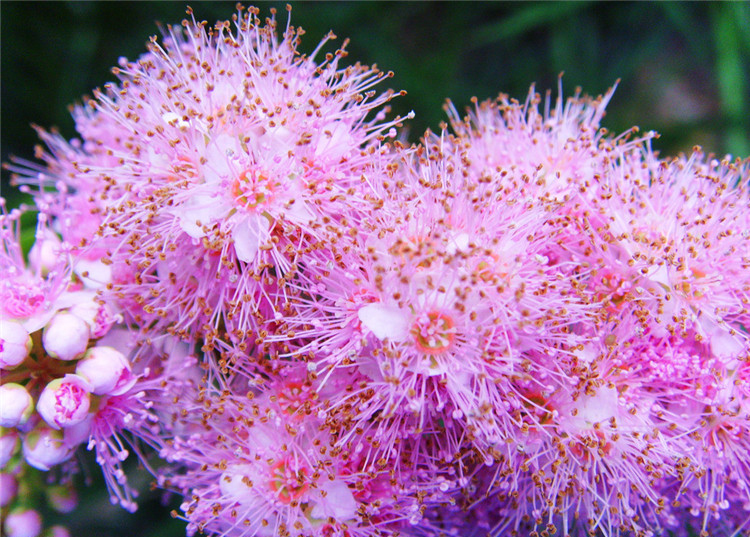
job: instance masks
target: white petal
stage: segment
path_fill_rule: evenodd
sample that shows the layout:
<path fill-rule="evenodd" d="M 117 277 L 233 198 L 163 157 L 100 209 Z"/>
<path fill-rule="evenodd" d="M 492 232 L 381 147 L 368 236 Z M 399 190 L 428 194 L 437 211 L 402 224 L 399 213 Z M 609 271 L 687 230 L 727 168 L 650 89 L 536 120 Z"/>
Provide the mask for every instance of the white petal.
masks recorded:
<path fill-rule="evenodd" d="M 365 327 L 369 329 L 376 337 L 382 340 L 386 338 L 396 341 L 404 339 L 408 335 L 409 321 L 408 316 L 398 308 L 389 306 L 382 303 L 373 303 L 365 306 L 358 310 L 358 315 L 359 319 Z"/>
<path fill-rule="evenodd" d="M 262 217 L 257 219 L 249 219 L 236 225 L 232 232 L 235 250 L 238 259 L 245 262 L 252 262 L 258 253 L 261 242 L 261 236 L 265 236 L 269 226 L 268 220 Z"/>
<path fill-rule="evenodd" d="M 354 519 L 357 511 L 358 503 L 353 496 L 351 491 L 345 483 L 340 481 L 328 481 L 319 488 L 327 493 L 324 500 L 315 504 L 311 512 L 311 516 L 316 519 L 322 519 L 332 516 L 339 521 L 343 521 Z"/>

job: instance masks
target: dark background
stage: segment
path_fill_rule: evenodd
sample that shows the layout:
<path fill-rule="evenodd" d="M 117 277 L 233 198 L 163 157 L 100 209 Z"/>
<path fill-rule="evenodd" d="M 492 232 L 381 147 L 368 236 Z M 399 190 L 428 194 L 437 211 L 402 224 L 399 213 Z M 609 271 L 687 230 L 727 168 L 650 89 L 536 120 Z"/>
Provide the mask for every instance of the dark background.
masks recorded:
<path fill-rule="evenodd" d="M 747 157 L 750 153 L 750 2 L 622 2 L 600 3 L 583 1 L 571 3 L 540 2 L 494 3 L 456 2 L 292 2 L 292 25 L 305 27 L 301 50 L 310 53 L 325 33 L 332 29 L 340 38 L 326 50 L 334 50 L 346 36 L 351 38 L 349 59 L 395 71 L 396 76 L 380 88 L 405 89 L 409 94 L 393 101 L 394 111 L 402 115 L 413 109 L 417 117 L 410 122 L 410 138 L 415 142 L 427 126 L 436 129 L 443 118 L 442 103 L 449 97 L 463 110 L 473 95 L 485 100 L 502 92 L 523 100 L 532 81 L 539 90 L 556 89 L 558 74 L 564 71 L 563 84 L 566 97 L 578 86 L 592 96 L 606 91 L 618 78 L 622 80 L 603 123 L 617 133 L 634 125 L 663 134 L 654 145 L 666 156 L 701 145 L 709 152 Z M 2 111 L 0 117 L 2 162 L 7 162 L 10 154 L 31 159 L 36 137 L 29 125 L 57 126 L 68 139 L 76 134 L 66 106 L 113 78 L 109 70 L 121 55 L 133 60 L 144 51 L 148 37 L 159 32 L 154 22 L 177 23 L 185 16 L 185 2 L 0 2 Z M 75 536 L 184 536 L 183 525 L 160 510 L 157 497 L 146 494 L 142 509 L 134 516 L 109 506 L 100 483 L 83 492 L 81 510 L 55 519 L 67 523 Z M 198 19 L 213 22 L 231 17 L 235 2 L 190 2 Z M 8 173 L 3 171 L 2 194 L 13 206 L 21 202 L 17 192 L 8 186 Z M 283 2 L 257 3 L 265 15 L 275 5 L 282 26 L 287 21 Z"/>

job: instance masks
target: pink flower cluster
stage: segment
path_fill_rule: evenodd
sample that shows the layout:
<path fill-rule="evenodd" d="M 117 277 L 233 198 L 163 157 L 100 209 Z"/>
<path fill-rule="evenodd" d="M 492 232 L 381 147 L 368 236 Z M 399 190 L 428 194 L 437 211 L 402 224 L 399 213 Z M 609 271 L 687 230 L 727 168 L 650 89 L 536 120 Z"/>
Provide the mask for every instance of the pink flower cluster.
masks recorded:
<path fill-rule="evenodd" d="M 598 99 L 541 97 L 532 89 L 523 103 L 504 96 L 474 105 L 465 118 L 449 105 L 449 125 L 409 146 L 397 131 L 405 118 L 386 119 L 393 92 L 377 93 L 372 87 L 390 75 L 360 64 L 344 66 L 345 49 L 324 53 L 329 35 L 309 57 L 297 51 L 302 30 L 261 19 L 257 8 L 239 9 L 233 20 L 209 26 L 192 18 L 172 28 L 137 61 L 121 60 L 113 83 L 73 112 L 81 139 L 70 140 L 39 130 L 47 149 L 41 163 L 17 162 L 10 166 L 18 183 L 35 196 L 40 223 L 27 265 L 18 246 L 18 213 L 3 213 L 1 364 L 3 490 L 10 490 L 29 465 L 42 471 L 65 462 L 81 443 L 96 451 L 115 503 L 136 507 L 121 464 L 132 450 L 152 472 L 159 487 L 180 493 L 188 535 L 330 537 L 461 535 L 729 535 L 750 527 L 750 163 L 695 152 L 664 160 L 650 149 L 654 133 L 611 135 L 599 125 L 612 92 Z"/>

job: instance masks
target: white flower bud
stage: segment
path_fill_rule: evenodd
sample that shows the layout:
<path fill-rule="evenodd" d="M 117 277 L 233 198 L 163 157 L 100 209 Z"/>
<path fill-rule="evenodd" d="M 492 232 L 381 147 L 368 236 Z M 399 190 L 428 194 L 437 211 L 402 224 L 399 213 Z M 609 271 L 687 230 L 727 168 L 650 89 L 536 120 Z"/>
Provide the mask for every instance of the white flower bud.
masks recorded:
<path fill-rule="evenodd" d="M 20 323 L 7 319 L 0 319 L 0 368 L 7 370 L 12 369 L 20 365 L 29 354 L 32 348 L 32 340 L 28 332 Z"/>
<path fill-rule="evenodd" d="M 24 424 L 33 413 L 34 405 L 33 399 L 24 386 L 14 383 L 8 383 L 0 386 L 0 426 L 5 427 L 14 427 Z"/>
<path fill-rule="evenodd" d="M 45 350 L 51 357 L 63 360 L 71 360 L 75 359 L 85 352 L 89 341 L 90 331 L 88 324 L 82 319 L 68 312 L 58 312 L 50 321 L 44 329 L 42 341 Z"/>
<path fill-rule="evenodd" d="M 131 367 L 127 358 L 120 352 L 112 347 L 104 346 L 97 346 L 88 350 L 81 361 L 77 363 L 76 373 L 90 384 L 92 393 L 99 395 L 109 394 L 118 395 L 123 393 L 132 386 L 134 379 L 131 373 Z"/>
<path fill-rule="evenodd" d="M 42 274 L 47 274 L 57 263 L 60 255 L 61 241 L 59 237 L 52 231 L 45 228 L 42 237 L 38 237 L 34 244 L 29 252 L 29 263 L 32 269 Z"/>
<path fill-rule="evenodd" d="M 91 338 L 98 339 L 104 336 L 112 327 L 115 323 L 117 319 L 113 314 L 110 307 L 105 304 L 100 304 L 92 300 L 86 300 L 72 306 L 68 311 L 86 321 L 89 326 Z"/>
<path fill-rule="evenodd" d="M 26 462 L 34 468 L 45 471 L 66 460 L 72 455 L 73 451 L 65 445 L 63 432 L 50 428 L 43 424 L 40 424 L 27 434 L 23 440 L 23 452 Z"/>
<path fill-rule="evenodd" d="M 61 379 L 56 379 L 47 384 L 39 397 L 37 404 L 37 411 L 44 421 L 51 427 L 57 429 L 71 426 L 80 423 L 87 417 L 90 406 L 90 394 L 91 388 L 87 381 L 75 374 L 67 374 Z"/>

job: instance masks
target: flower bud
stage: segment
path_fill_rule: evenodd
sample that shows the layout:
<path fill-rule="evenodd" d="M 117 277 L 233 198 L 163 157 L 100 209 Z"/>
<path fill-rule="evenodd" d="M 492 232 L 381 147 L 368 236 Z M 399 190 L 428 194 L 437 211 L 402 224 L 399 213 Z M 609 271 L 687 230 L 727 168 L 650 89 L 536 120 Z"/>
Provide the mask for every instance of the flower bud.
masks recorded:
<path fill-rule="evenodd" d="M 59 257 L 62 243 L 56 233 L 46 227 L 43 231 L 43 236 L 37 238 L 28 255 L 30 265 L 33 270 L 42 274 L 47 274 L 57 264 Z"/>
<path fill-rule="evenodd" d="M 50 526 L 43 534 L 43 537 L 71 537 L 70 531 L 65 527 L 60 525 Z"/>
<path fill-rule="evenodd" d="M 92 426 L 93 422 L 94 414 L 90 413 L 83 421 L 74 425 L 67 427 L 63 430 L 64 434 L 64 444 L 71 450 L 75 450 L 80 445 L 90 439 Z"/>
<path fill-rule="evenodd" d="M 41 515 L 33 509 L 21 508 L 10 513 L 5 520 L 4 528 L 6 537 L 38 537 L 42 529 L 42 522 Z"/>
<path fill-rule="evenodd" d="M 86 321 L 89 326 L 91 338 L 98 339 L 104 336 L 112 327 L 115 323 L 117 319 L 108 305 L 104 304 L 100 304 L 91 299 L 83 301 L 72 306 L 69 310 L 69 312 Z"/>
<path fill-rule="evenodd" d="M 70 485 L 56 485 L 45 488 L 45 491 L 49 505 L 57 512 L 65 514 L 72 512 L 78 504 L 78 498 L 77 493 L 74 487 Z"/>
<path fill-rule="evenodd" d="M 74 425 L 81 422 L 87 417 L 90 406 L 90 385 L 80 376 L 73 374 L 67 374 L 61 379 L 56 379 L 47 384 L 39 397 L 37 404 L 37 411 L 44 421 L 51 427 L 57 429 Z"/>
<path fill-rule="evenodd" d="M 28 332 L 20 323 L 7 319 L 2 319 L 0 322 L 0 368 L 6 370 L 13 369 L 23 362 L 30 352 L 32 348 L 32 340 Z"/>
<path fill-rule="evenodd" d="M 111 347 L 105 346 L 97 346 L 88 350 L 81 361 L 77 364 L 76 373 L 90 384 L 92 392 L 97 395 L 111 394 L 118 395 L 123 393 L 132 386 L 134 379 L 131 373 L 131 367 L 129 361 L 122 353 Z"/>
<path fill-rule="evenodd" d="M 89 341 L 90 331 L 88 324 L 82 319 L 68 312 L 58 312 L 50 321 L 44 329 L 42 341 L 45 350 L 51 357 L 63 360 L 73 360 L 85 352 Z"/>
<path fill-rule="evenodd" d="M 0 429 L 0 468 L 4 468 L 15 454 L 17 452 L 19 443 L 19 434 L 14 430 L 4 430 Z"/>
<path fill-rule="evenodd" d="M 15 477 L 9 473 L 0 473 L 0 508 L 8 505 L 16 496 L 18 489 L 18 483 Z"/>
<path fill-rule="evenodd" d="M 0 386 L 0 427 L 14 427 L 24 424 L 33 413 L 34 406 L 33 399 L 24 386 L 14 383 L 8 383 Z"/>
<path fill-rule="evenodd" d="M 23 452 L 26 462 L 31 466 L 40 470 L 47 471 L 52 467 L 66 460 L 74 452 L 65 445 L 63 432 L 41 424 L 25 435 L 23 442 Z"/>

